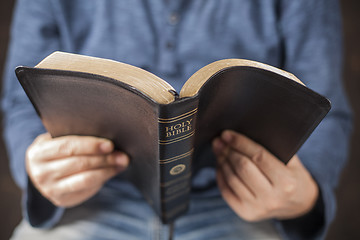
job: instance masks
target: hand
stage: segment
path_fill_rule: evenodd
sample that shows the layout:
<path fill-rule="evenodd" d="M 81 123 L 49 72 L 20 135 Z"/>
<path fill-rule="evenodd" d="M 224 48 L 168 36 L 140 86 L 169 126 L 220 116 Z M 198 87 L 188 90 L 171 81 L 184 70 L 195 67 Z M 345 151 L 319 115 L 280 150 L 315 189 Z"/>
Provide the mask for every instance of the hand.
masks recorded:
<path fill-rule="evenodd" d="M 37 137 L 27 151 L 26 156 L 26 169 L 30 179 L 41 194 L 57 206 L 66 207 L 74 206 L 82 203 L 97 193 L 106 181 L 125 169 L 129 163 L 129 159 L 124 153 L 118 152 L 113 152 L 114 147 L 111 141 L 99 138 L 83 136 L 66 136 L 57 138 L 53 138 L 47 133 Z"/>
<path fill-rule="evenodd" d="M 226 130 L 222 133 L 221 137 L 214 140 L 213 145 L 213 150 L 217 157 L 218 164 L 217 179 L 218 185 L 224 199 L 229 205 L 239 216 L 248 221 L 258 221 L 271 218 L 282 219 L 289 219 L 298 217 L 305 214 L 311 210 L 317 200 L 319 192 L 317 185 L 309 173 L 304 167 L 296 154 L 286 166 L 263 147 L 246 137 L 233 131 Z"/>

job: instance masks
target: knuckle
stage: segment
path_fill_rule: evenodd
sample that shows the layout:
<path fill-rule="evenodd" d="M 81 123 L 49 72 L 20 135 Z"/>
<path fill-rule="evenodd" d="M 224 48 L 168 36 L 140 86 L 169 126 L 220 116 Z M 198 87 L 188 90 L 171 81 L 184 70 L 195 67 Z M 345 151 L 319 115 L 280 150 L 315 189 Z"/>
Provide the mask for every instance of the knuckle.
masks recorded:
<path fill-rule="evenodd" d="M 237 182 L 236 176 L 232 174 L 227 174 L 226 179 L 227 182 L 229 186 L 236 186 Z"/>
<path fill-rule="evenodd" d="M 295 192 L 296 186 L 296 182 L 293 178 L 289 178 L 284 184 L 283 188 L 283 192 L 287 195 L 291 195 Z"/>
<path fill-rule="evenodd" d="M 90 157 L 79 157 L 76 159 L 76 163 L 77 167 L 80 171 L 87 170 L 92 168 L 92 163 L 89 158 Z"/>
<path fill-rule="evenodd" d="M 43 174 L 39 174 L 35 173 L 34 175 L 33 173 L 33 177 L 35 181 L 38 185 L 42 185 L 46 184 L 47 180 L 47 177 Z"/>
<path fill-rule="evenodd" d="M 266 212 L 270 212 L 269 213 L 277 211 L 281 206 L 280 201 L 279 201 L 275 199 L 271 199 L 267 201 L 265 207 Z"/>
<path fill-rule="evenodd" d="M 251 159 L 254 163 L 259 164 L 260 164 L 264 161 L 265 157 L 264 154 L 265 156 L 265 150 L 261 148 L 262 149 L 259 149 L 256 153 Z"/>
<path fill-rule="evenodd" d="M 34 138 L 33 144 L 36 144 L 43 141 L 47 139 L 47 134 L 45 133 L 43 134 L 38 135 L 35 139 Z"/>
<path fill-rule="evenodd" d="M 35 161 L 39 153 L 39 149 L 38 144 L 34 144 L 34 143 L 32 144 L 27 148 L 26 153 L 26 158 L 31 162 Z"/>
<path fill-rule="evenodd" d="M 38 168 L 32 168 L 31 170 L 31 174 L 28 175 L 30 175 L 32 180 L 39 185 L 43 185 L 47 183 L 48 179 L 48 174 L 40 169 Z"/>
<path fill-rule="evenodd" d="M 239 157 L 235 163 L 236 164 L 235 168 L 236 166 L 236 172 L 241 175 L 246 174 L 249 170 L 250 172 L 250 161 L 245 157 Z"/>
<path fill-rule="evenodd" d="M 70 141 L 66 140 L 63 140 L 62 142 L 61 140 L 57 146 L 56 152 L 61 153 L 68 156 L 73 156 L 75 154 L 75 150 L 73 145 Z"/>
<path fill-rule="evenodd" d="M 33 160 L 36 155 L 34 151 L 35 151 L 33 145 L 31 145 L 26 151 L 26 157 L 29 161 L 33 161 Z"/>
<path fill-rule="evenodd" d="M 249 166 L 249 161 L 246 161 L 248 160 L 244 157 L 238 157 L 238 160 L 236 162 L 237 167 L 239 167 L 239 169 L 247 169 Z"/>

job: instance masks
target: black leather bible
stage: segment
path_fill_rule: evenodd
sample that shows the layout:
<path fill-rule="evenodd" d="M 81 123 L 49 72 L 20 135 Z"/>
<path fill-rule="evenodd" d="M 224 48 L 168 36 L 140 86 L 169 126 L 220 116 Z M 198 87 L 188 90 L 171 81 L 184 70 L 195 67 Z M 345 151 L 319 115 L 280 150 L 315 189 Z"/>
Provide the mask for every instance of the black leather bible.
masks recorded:
<path fill-rule="evenodd" d="M 146 71 L 130 65 L 109 60 L 61 52 L 55 52 L 46 58 L 34 68 L 19 66 L 16 70 L 17 77 L 40 117 L 45 127 L 53 137 L 68 135 L 89 135 L 107 138 L 113 141 L 117 150 L 123 151 L 129 155 L 131 160 L 126 176 L 141 192 L 160 217 L 164 223 L 171 222 L 186 211 L 188 207 L 192 173 L 206 166 L 215 166 L 215 158 L 211 151 L 211 141 L 225 129 L 231 129 L 246 135 L 266 148 L 286 164 L 297 151 L 331 108 L 327 99 L 306 87 L 292 74 L 258 62 L 238 59 L 225 59 L 210 64 L 197 71 L 185 84 L 179 94 L 165 81 Z"/>

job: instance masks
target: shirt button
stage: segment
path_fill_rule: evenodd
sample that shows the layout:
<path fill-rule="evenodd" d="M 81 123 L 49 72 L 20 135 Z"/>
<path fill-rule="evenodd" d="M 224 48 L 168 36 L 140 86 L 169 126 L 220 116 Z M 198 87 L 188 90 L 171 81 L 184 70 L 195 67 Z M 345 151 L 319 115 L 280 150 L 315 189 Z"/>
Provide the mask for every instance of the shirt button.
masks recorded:
<path fill-rule="evenodd" d="M 180 17 L 179 16 L 176 12 L 172 12 L 174 13 L 171 13 L 168 19 L 168 23 L 171 25 L 176 25 L 179 21 Z"/>

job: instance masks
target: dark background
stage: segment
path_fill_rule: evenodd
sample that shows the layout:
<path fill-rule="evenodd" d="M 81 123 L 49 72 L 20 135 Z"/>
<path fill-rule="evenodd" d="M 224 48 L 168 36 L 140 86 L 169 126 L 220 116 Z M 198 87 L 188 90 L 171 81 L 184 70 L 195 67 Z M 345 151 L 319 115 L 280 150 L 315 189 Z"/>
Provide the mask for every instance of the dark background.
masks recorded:
<path fill-rule="evenodd" d="M 337 191 L 338 203 L 338 210 L 336 220 L 332 225 L 326 240 L 345 239 L 360 239 L 360 211 L 358 206 L 360 203 L 360 131 L 359 127 L 360 101 L 360 26 L 360 0 L 341 0 L 343 16 L 343 20 L 345 40 L 345 65 L 344 78 L 345 84 L 354 112 L 354 120 L 355 124 L 350 152 L 349 160 L 348 164 L 343 173 L 339 187 Z M 19 223 L 21 214 L 20 209 L 20 191 L 14 183 L 9 174 L 7 158 L 2 139 L 0 142 L 0 240 L 4 239 L 8 239 L 14 227 Z M 13 6 L 13 1 L 5 0 L 0 0 L 0 72 L 2 72 L 6 53 L 11 14 Z"/>

